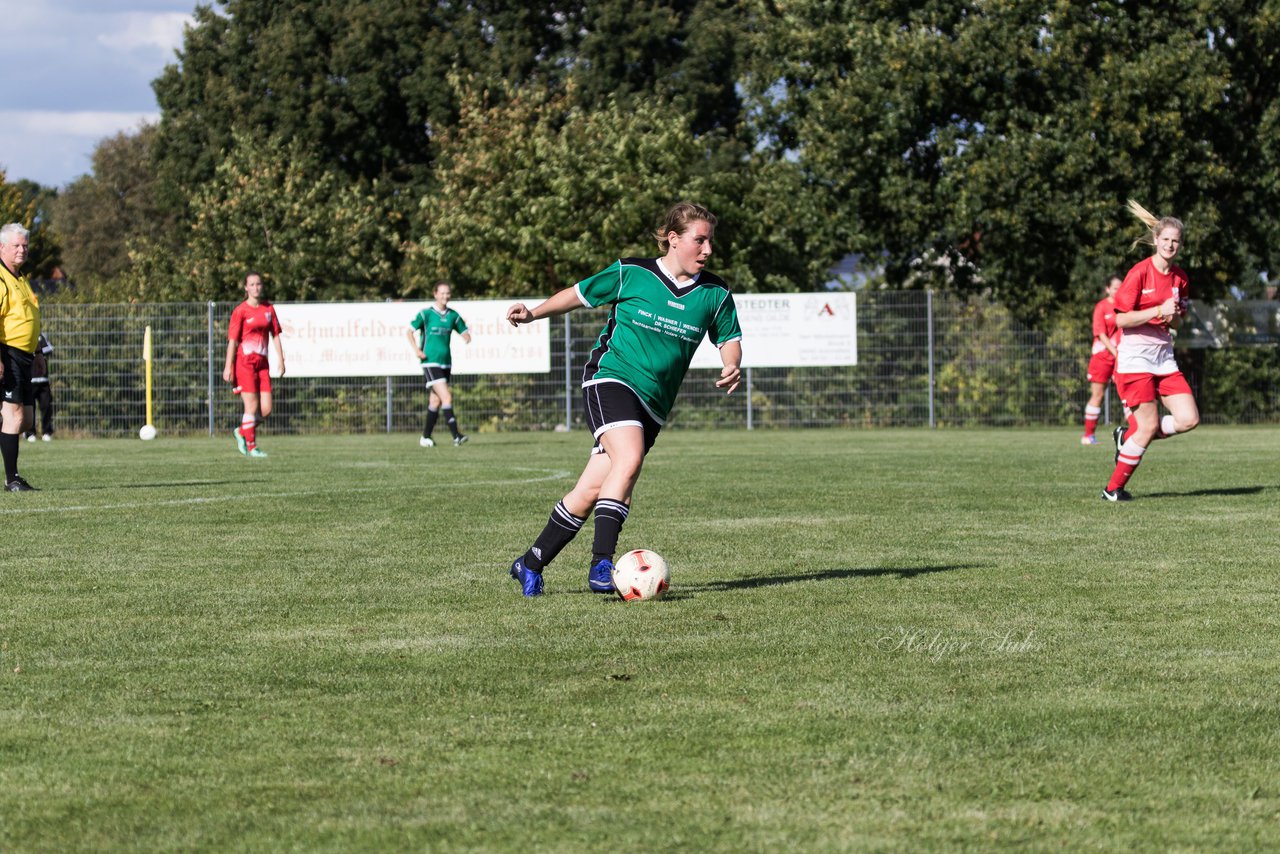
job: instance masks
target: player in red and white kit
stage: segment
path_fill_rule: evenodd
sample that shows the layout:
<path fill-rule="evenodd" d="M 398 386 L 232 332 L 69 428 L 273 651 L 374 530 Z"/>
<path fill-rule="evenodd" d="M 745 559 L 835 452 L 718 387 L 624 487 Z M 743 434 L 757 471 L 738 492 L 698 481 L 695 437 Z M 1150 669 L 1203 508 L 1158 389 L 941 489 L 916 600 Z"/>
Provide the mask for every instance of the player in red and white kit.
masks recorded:
<path fill-rule="evenodd" d="M 1174 356 L 1170 331 L 1178 327 L 1187 309 L 1189 295 L 1187 274 L 1172 262 L 1182 245 L 1183 223 L 1174 217 L 1156 217 L 1131 200 L 1128 207 L 1150 230 L 1149 236 L 1139 241 L 1154 244 L 1154 254 L 1132 267 L 1115 297 L 1116 323 L 1123 333 L 1118 347 L 1115 380 L 1121 399 L 1134 412 L 1129 425 L 1120 425 L 1115 432 L 1117 448 L 1115 469 L 1101 497 L 1111 502 L 1132 500 L 1125 487 L 1152 441 L 1189 431 L 1199 424 L 1199 412 L 1189 385 L 1179 369 Z M 1160 402 L 1169 414 L 1159 416 Z"/>
<path fill-rule="evenodd" d="M 241 425 L 233 431 L 240 454 L 255 457 L 267 457 L 266 453 L 257 447 L 256 427 L 272 412 L 272 387 L 268 369 L 268 346 L 274 346 L 281 376 L 285 373 L 284 355 L 280 341 L 281 327 L 272 303 L 263 299 L 263 283 L 260 273 L 250 272 L 243 283 L 247 299 L 234 309 L 229 325 L 229 340 L 223 376 L 225 382 L 235 382 L 235 391 L 241 395 L 244 408 Z"/>
<path fill-rule="evenodd" d="M 1112 379 L 1115 368 L 1116 349 L 1121 336 L 1115 321 L 1114 296 L 1123 281 L 1113 274 L 1105 287 L 1105 297 L 1095 305 L 1092 317 L 1093 347 L 1086 375 L 1090 386 L 1090 397 L 1085 408 L 1084 433 L 1081 439 L 1082 444 L 1090 445 L 1097 444 L 1096 427 L 1102 411 L 1101 407 L 1107 384 Z"/>

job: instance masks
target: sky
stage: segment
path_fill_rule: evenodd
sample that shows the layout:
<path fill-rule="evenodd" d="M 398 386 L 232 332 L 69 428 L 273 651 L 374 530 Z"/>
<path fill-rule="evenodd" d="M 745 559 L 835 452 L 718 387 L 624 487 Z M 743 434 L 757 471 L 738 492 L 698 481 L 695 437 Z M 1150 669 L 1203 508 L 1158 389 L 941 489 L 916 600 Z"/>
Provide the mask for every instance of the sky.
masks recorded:
<path fill-rule="evenodd" d="M 181 47 L 184 25 L 191 22 L 196 0 L 0 0 L 0 38 L 3 42 L 4 69 L 0 91 L 0 165 L 9 181 L 26 179 L 59 189 L 92 170 L 91 156 L 98 141 L 160 118 L 151 83 L 167 65 L 177 63 L 175 51 Z"/>

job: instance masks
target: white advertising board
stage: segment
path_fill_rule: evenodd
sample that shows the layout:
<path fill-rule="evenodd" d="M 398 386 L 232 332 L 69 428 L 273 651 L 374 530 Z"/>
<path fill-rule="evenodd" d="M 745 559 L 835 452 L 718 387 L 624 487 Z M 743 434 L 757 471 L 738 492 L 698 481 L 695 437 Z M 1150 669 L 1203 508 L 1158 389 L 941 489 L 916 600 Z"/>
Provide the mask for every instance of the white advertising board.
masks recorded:
<path fill-rule="evenodd" d="M 290 377 L 421 376 L 421 366 L 406 337 L 414 317 L 433 302 L 359 303 L 275 303 L 283 333 L 281 340 Z M 469 345 L 455 333 L 452 344 L 453 374 L 547 373 L 550 369 L 550 324 L 542 322 L 513 327 L 506 321 L 506 311 L 520 299 L 498 300 L 451 301 L 449 306 L 460 313 L 473 338 Z M 270 354 L 272 375 L 279 375 L 273 347 Z M 536 298 L 525 302 L 531 305 L 540 302 Z"/>
<path fill-rule="evenodd" d="M 743 367 L 843 366 L 857 364 L 856 313 L 856 294 L 844 292 L 823 293 L 757 294 L 735 294 L 734 298 L 743 334 Z M 705 338 L 690 366 L 694 368 L 718 368 L 722 366 L 718 349 Z"/>
<path fill-rule="evenodd" d="M 431 301 L 375 303 L 276 303 L 290 377 L 418 376 L 422 370 L 406 338 L 411 320 Z M 744 367 L 840 366 L 857 364 L 856 325 L 856 294 L 840 293 L 740 294 L 734 295 L 744 339 Z M 521 300 L 459 300 L 449 303 L 465 320 L 474 339 L 468 345 L 456 334 L 452 343 L 453 374 L 549 373 L 551 326 L 561 329 L 556 320 L 513 327 L 504 319 L 510 306 Z M 705 339 L 691 362 L 694 368 L 720 368 L 719 351 Z M 279 374 L 272 349 L 272 375 Z M 533 306 L 539 299 L 524 300 Z"/>

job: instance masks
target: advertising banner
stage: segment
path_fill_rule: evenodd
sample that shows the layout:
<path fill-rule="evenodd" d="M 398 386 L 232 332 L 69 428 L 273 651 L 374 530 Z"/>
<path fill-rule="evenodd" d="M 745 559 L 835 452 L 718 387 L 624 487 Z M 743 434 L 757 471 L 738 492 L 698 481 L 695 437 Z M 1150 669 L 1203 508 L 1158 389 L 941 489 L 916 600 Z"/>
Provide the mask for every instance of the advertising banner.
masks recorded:
<path fill-rule="evenodd" d="M 434 304 L 430 301 L 371 303 L 276 303 L 289 376 L 303 377 L 421 376 L 421 367 L 407 337 L 412 319 L 422 310 Z M 453 300 L 448 305 L 462 316 L 473 338 L 469 345 L 456 333 L 451 344 L 454 375 L 481 374 L 544 373 L 550 370 L 550 324 L 545 321 L 513 328 L 506 320 L 506 312 L 518 299 L 500 300 Z M 279 375 L 272 348 L 272 375 Z M 525 301 L 533 305 L 540 300 Z"/>
<path fill-rule="evenodd" d="M 743 334 L 743 367 L 845 366 L 857 364 L 856 297 L 855 293 L 840 292 L 836 293 L 734 294 L 735 301 Z M 717 348 L 705 339 L 692 362 L 692 368 L 718 368 L 722 366 Z"/>

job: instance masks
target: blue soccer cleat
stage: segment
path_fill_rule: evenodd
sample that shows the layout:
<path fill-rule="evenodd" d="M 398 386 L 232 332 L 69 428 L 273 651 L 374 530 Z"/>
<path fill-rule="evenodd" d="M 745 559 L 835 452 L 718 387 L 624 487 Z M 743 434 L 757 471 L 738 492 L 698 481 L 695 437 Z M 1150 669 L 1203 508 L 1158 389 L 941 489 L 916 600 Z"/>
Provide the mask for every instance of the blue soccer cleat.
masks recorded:
<path fill-rule="evenodd" d="M 510 569 L 510 576 L 521 584 L 523 594 L 526 598 L 543 595 L 543 580 L 541 572 L 536 572 L 529 569 L 524 565 L 523 557 L 515 560 Z"/>
<path fill-rule="evenodd" d="M 588 582 L 590 590 L 595 593 L 610 594 L 615 593 L 615 587 L 612 578 L 612 573 L 615 566 L 609 557 L 593 562 L 590 568 Z"/>

